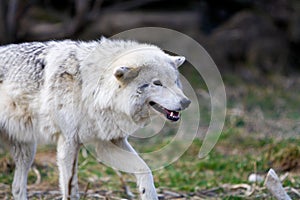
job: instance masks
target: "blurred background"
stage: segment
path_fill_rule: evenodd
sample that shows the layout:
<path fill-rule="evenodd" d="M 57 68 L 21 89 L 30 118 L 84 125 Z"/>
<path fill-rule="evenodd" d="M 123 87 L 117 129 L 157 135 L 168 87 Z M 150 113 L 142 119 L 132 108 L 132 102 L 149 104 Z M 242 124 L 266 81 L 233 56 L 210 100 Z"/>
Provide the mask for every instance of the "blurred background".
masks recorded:
<path fill-rule="evenodd" d="M 222 1 L 212 0 L 97 0 L 1 0 L 0 11 L 0 44 L 40 40 L 62 39 L 67 38 L 86 40 L 97 39 L 104 35 L 108 37 L 125 30 L 145 26 L 155 26 L 173 29 L 189 35 L 201 43 L 210 53 L 222 71 L 227 70 L 237 71 L 245 76 L 249 76 L 249 71 L 242 68 L 250 68 L 252 64 L 258 72 L 269 73 L 286 73 L 299 69 L 300 58 L 298 54 L 300 42 L 300 3 L 296 0 L 229 0 Z"/>
<path fill-rule="evenodd" d="M 148 26 L 169 28 L 185 33 L 200 43 L 209 53 L 221 72 L 225 84 L 227 96 L 227 115 L 224 129 L 219 141 L 215 148 L 208 157 L 202 160 L 196 158 L 210 119 L 210 105 L 208 91 L 201 77 L 186 62 L 186 67 L 180 68 L 181 73 L 190 81 L 199 99 L 201 114 L 201 120 L 198 137 L 186 153 L 175 163 L 161 170 L 154 172 L 155 181 L 162 199 L 210 199 L 272 199 L 262 183 L 268 169 L 273 168 L 280 174 L 284 187 L 294 199 L 300 199 L 300 64 L 300 0 L 294 0 L 93 0 L 0 0 L 0 45 L 25 42 L 68 39 L 81 40 L 97 40 L 103 35 L 108 37 L 129 29 Z M 98 194 L 98 198 L 119 199 L 113 196 L 129 197 L 127 189 L 128 184 L 135 195 L 136 192 L 133 178 L 100 165 L 83 149 L 80 158 L 81 162 L 79 174 L 82 193 L 88 198 L 97 198 L 93 194 Z M 57 171 L 55 161 L 55 146 L 40 147 L 29 181 L 32 199 L 42 196 L 49 199 L 57 195 Z M 14 164 L 6 151 L 0 149 L 0 197 L 11 198 L 9 186 L 12 180 Z M 158 149 L 170 141 L 174 132 L 172 128 L 167 129 L 167 133 L 161 138 L 141 144 L 133 138 L 132 142 L 136 148 L 143 152 Z M 251 173 L 260 178 L 254 181 L 248 180 Z M 157 141 L 163 141 L 159 145 Z"/>

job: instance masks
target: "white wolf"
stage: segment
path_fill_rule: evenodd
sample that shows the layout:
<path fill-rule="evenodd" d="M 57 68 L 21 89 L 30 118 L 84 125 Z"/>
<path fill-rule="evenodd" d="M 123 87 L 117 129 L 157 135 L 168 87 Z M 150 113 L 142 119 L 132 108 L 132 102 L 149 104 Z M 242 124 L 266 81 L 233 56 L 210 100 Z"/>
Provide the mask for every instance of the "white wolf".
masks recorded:
<path fill-rule="evenodd" d="M 34 158 L 37 143 L 43 139 L 57 139 L 57 159 L 60 175 L 59 181 L 63 199 L 79 199 L 79 194 L 77 182 L 77 156 L 81 145 L 95 140 L 97 144 L 97 156 L 105 162 L 112 163 L 114 167 L 124 169 L 135 174 L 142 200 L 153 200 L 158 199 L 150 169 L 134 150 L 127 141 L 128 136 L 148 122 L 153 113 L 159 114 L 172 121 L 180 120 L 180 111 L 189 106 L 190 101 L 182 92 L 177 67 L 184 62 L 185 58 L 180 56 L 170 56 L 155 46 L 146 44 L 140 44 L 132 41 L 112 40 L 103 38 L 99 41 L 88 42 L 60 41 L 38 42 L 8 45 L 0 47 L 0 137 L 8 144 L 16 166 L 12 188 L 14 199 L 19 200 L 27 199 L 27 175 Z M 121 151 L 113 147 L 118 147 L 126 151 Z"/>

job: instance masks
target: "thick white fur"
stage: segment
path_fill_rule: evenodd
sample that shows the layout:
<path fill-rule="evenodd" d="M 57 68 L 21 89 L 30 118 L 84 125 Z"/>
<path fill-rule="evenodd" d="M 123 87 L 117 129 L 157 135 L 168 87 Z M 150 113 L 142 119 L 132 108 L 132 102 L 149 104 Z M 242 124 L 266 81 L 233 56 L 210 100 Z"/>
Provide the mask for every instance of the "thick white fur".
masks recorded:
<path fill-rule="evenodd" d="M 135 174 L 137 178 L 137 183 L 143 200 L 153 200 L 157 199 L 151 171 L 130 145 L 126 137 L 149 122 L 152 109 L 148 102 L 153 101 L 170 110 L 183 110 L 188 104 L 182 105 L 183 100 L 188 101 L 181 90 L 178 75 L 177 67 L 184 62 L 184 57 L 169 56 L 155 46 L 128 41 L 121 41 L 102 39 L 100 41 L 90 42 L 80 42 L 68 41 L 37 43 L 28 43 L 0 47 L 0 138 L 7 141 L 10 146 L 12 155 L 16 163 L 16 167 L 12 190 L 15 199 L 26 199 L 26 193 L 27 175 L 34 157 L 37 142 L 56 139 L 58 143 L 57 152 L 57 160 L 60 173 L 60 185 L 64 199 L 79 199 L 77 180 L 77 155 L 81 144 L 96 140 L 97 151 L 100 159 L 112 164 L 117 168 L 121 168 L 125 166 L 126 170 Z M 153 80 L 160 80 L 163 86 L 153 85 Z M 126 151 L 116 151 L 116 146 Z M 130 157 L 127 151 L 131 152 Z M 129 157 L 132 161 L 128 162 Z"/>

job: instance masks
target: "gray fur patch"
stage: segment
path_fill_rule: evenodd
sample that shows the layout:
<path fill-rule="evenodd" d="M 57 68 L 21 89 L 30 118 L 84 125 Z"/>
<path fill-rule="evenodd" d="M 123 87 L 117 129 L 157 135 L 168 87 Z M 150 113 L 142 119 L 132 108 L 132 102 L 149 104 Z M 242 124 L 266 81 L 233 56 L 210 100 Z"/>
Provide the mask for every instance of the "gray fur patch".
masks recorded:
<path fill-rule="evenodd" d="M 39 43 L 25 43 L 17 45 L 16 44 L 0 47 L 0 75 L 2 72 L 2 76 L 0 76 L 0 80 L 4 81 L 5 80 L 16 83 L 21 87 L 26 83 L 26 85 L 30 85 L 31 88 L 38 89 L 43 83 L 44 71 L 46 64 L 44 58 L 46 54 L 47 43 Z"/>

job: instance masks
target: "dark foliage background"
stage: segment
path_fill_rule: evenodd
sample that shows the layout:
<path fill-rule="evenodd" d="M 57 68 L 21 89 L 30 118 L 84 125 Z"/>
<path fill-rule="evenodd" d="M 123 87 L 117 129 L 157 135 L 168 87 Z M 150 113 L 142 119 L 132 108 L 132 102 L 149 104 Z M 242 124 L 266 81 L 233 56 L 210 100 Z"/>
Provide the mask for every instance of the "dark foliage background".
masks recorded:
<path fill-rule="evenodd" d="M 226 87 L 227 105 L 227 113 L 223 132 L 214 149 L 205 159 L 198 159 L 197 155 L 210 120 L 210 96 L 200 75 L 191 66 L 183 67 L 179 70 L 192 84 L 198 99 L 201 113 L 201 118 L 198 136 L 185 154 L 173 164 L 163 169 L 154 172 L 155 183 L 161 199 L 273 199 L 261 182 L 248 182 L 250 173 L 264 177 L 269 169 L 273 168 L 281 175 L 283 184 L 292 199 L 300 199 L 300 92 L 300 81 L 299 77 L 300 67 L 300 0 L 295 0 L 0 0 L 0 45 L 25 42 L 68 39 L 81 40 L 97 40 L 103 35 L 108 37 L 126 30 L 139 27 L 152 26 L 170 28 L 186 34 L 196 40 L 208 51 L 220 70 Z M 79 182 L 82 199 L 130 199 L 127 189 L 131 188 L 137 198 L 138 192 L 135 188 L 135 179 L 127 174 L 122 175 L 103 165 L 99 165 L 97 161 L 82 148 L 79 157 Z M 58 173 L 54 145 L 39 147 L 28 181 L 29 199 L 61 199 L 58 187 Z M 11 186 L 15 164 L 0 139 L 0 199 L 12 199 Z M 149 152 L 163 147 L 175 133 L 168 133 L 143 143 L 133 139 L 130 141 L 139 152 Z"/>
<path fill-rule="evenodd" d="M 109 36 L 131 28 L 146 26 L 156 26 L 174 29 L 187 34 L 200 42 L 209 52 L 222 72 L 237 72 L 245 78 L 250 79 L 257 75 L 278 73 L 289 74 L 299 70 L 300 59 L 299 55 L 300 45 L 300 2 L 295 0 L 193 0 L 71 0 L 1 0 L 0 7 L 0 44 L 17 43 L 27 41 L 62 39 L 67 38 L 85 40 L 98 39 L 102 35 Z"/>

